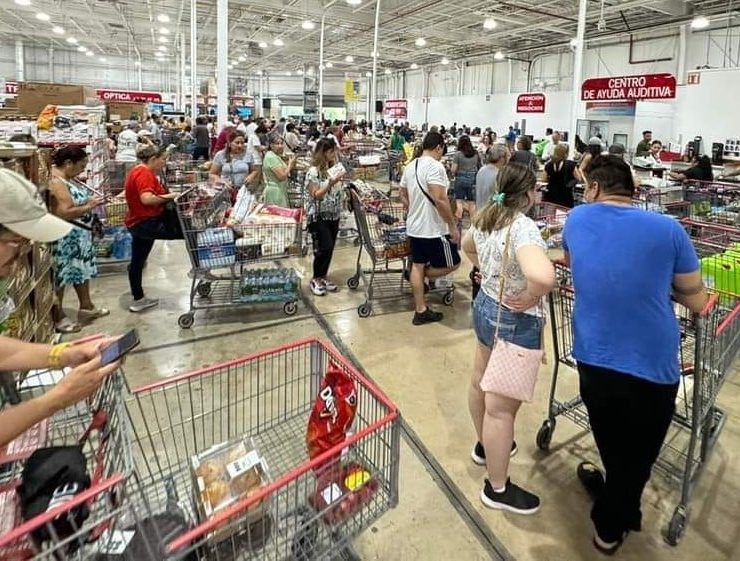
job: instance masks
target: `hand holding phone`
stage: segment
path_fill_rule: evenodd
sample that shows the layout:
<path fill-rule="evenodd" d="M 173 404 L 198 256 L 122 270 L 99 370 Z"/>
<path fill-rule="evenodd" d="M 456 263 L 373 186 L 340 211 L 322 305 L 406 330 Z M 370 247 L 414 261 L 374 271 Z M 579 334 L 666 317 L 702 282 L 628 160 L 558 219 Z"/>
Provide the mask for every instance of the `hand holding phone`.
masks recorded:
<path fill-rule="evenodd" d="M 101 352 L 101 364 L 104 365 L 110 364 L 119 360 L 126 354 L 139 345 L 140 341 L 137 330 L 133 329 L 122 336 L 106 347 Z"/>

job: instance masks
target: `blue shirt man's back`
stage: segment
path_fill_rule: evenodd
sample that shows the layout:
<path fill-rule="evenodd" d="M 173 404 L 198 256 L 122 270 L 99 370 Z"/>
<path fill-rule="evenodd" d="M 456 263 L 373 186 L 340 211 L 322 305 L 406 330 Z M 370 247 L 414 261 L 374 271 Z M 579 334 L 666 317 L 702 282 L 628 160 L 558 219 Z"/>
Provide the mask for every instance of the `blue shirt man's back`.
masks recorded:
<path fill-rule="evenodd" d="M 574 358 L 578 361 L 628 374 L 657 383 L 674 385 L 679 379 L 678 349 L 679 345 L 679 331 L 671 298 L 673 275 L 696 272 L 700 268 L 695 251 L 687 234 L 678 222 L 669 217 L 647 212 L 637 208 L 599 203 L 578 206 L 571 212 L 564 230 L 564 245 L 570 257 L 575 289 L 574 330 Z"/>

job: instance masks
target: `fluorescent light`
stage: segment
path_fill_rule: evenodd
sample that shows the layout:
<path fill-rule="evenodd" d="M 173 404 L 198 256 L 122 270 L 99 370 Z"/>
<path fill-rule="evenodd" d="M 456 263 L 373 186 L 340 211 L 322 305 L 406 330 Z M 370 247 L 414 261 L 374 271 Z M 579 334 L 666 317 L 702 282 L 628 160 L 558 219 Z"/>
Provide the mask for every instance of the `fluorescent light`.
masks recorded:
<path fill-rule="evenodd" d="M 303 70 L 300 69 L 296 71 L 297 75 L 303 75 Z"/>
<path fill-rule="evenodd" d="M 15 2 L 17 5 L 26 6 L 30 6 L 31 4 L 31 0 L 15 0 Z"/>
<path fill-rule="evenodd" d="M 169 23 L 170 21 L 170 17 L 166 14 L 160 14 L 157 16 L 157 20 L 161 23 Z"/>
<path fill-rule="evenodd" d="M 502 51 L 496 51 L 496 53 L 494 55 L 494 59 L 497 60 L 502 60 L 506 57 L 505 56 Z"/>
<path fill-rule="evenodd" d="M 283 45 L 285 44 L 284 41 L 280 38 L 276 38 L 275 40 L 274 38 L 273 45 L 279 47 L 285 46 Z"/>
<path fill-rule="evenodd" d="M 239 63 L 240 62 L 244 62 L 246 61 L 246 57 L 244 55 L 240 55 L 238 58 Z"/>
<path fill-rule="evenodd" d="M 238 65 L 238 61 L 234 60 L 232 60 L 230 64 L 230 66 L 236 66 Z"/>
<path fill-rule="evenodd" d="M 285 74 L 287 75 L 285 76 L 290 76 L 293 74 L 289 71 L 288 70 Z"/>
<path fill-rule="evenodd" d="M 53 33 L 61 35 L 65 33 L 65 31 L 62 27 L 58 26 L 54 26 L 52 29 Z"/>
<path fill-rule="evenodd" d="M 88 50 L 86 46 L 81 45 L 76 49 L 80 52 L 84 52 L 83 53 L 87 51 Z"/>
<path fill-rule="evenodd" d="M 333 67 L 333 63 L 329 61 L 325 65 L 326 68 L 331 68 Z"/>
<path fill-rule="evenodd" d="M 77 44 L 78 42 L 79 41 L 75 38 L 73 37 L 69 37 L 65 40 L 70 44 Z"/>
<path fill-rule="evenodd" d="M 165 27 L 161 27 L 159 30 L 159 33 L 163 35 L 167 35 L 171 32 L 170 31 L 169 29 Z"/>
<path fill-rule="evenodd" d="M 361 4 L 362 2 L 362 0 L 346 0 L 347 4 L 356 6 Z"/>
<path fill-rule="evenodd" d="M 158 39 L 159 42 L 162 43 L 168 43 L 169 41 L 169 39 L 168 38 L 164 36 L 160 36 Z"/>
<path fill-rule="evenodd" d="M 373 74 L 369 71 L 367 71 L 365 75 L 367 76 L 365 77 L 371 77 L 372 75 Z"/>
<path fill-rule="evenodd" d="M 412 63 L 410 67 L 413 70 L 418 69 L 418 65 L 416 63 Z"/>
<path fill-rule="evenodd" d="M 258 47 L 262 49 L 266 49 L 268 46 L 268 44 L 266 42 L 262 41 L 263 42 L 259 42 Z"/>
<path fill-rule="evenodd" d="M 38 12 L 40 13 L 36 13 L 36 19 L 46 22 L 50 21 L 50 16 L 47 14 L 43 12 Z"/>
<path fill-rule="evenodd" d="M 229 70 L 232 70 L 233 69 L 233 65 L 231 64 L 229 64 L 228 67 Z"/>
<path fill-rule="evenodd" d="M 389 75 L 391 74 L 391 70 L 389 69 L 385 69 L 384 73 L 385 75 Z"/>
<path fill-rule="evenodd" d="M 415 42 L 416 46 L 421 47 L 422 47 L 426 46 L 427 42 L 424 37 L 418 37 Z"/>
<path fill-rule="evenodd" d="M 168 50 L 166 46 L 162 45 L 158 47 L 158 50 L 163 53 L 167 52 Z"/>
<path fill-rule="evenodd" d="M 572 38 L 569 43 L 572 48 L 575 48 L 578 44 L 578 39 L 576 38 Z"/>
<path fill-rule="evenodd" d="M 311 30 L 315 29 L 315 24 L 313 21 L 309 20 L 304 20 L 301 25 L 302 29 L 307 30 Z"/>
<path fill-rule="evenodd" d="M 708 18 L 704 16 L 695 16 L 692 21 L 690 25 L 692 29 L 703 29 L 709 26 L 710 22 Z"/>
<path fill-rule="evenodd" d="M 106 63 L 107 61 L 108 60 L 104 57 L 101 57 L 97 60 L 102 63 Z"/>
<path fill-rule="evenodd" d="M 447 57 L 443 57 L 441 60 L 441 64 L 446 65 L 448 65 L 450 61 L 449 60 Z"/>
<path fill-rule="evenodd" d="M 141 62 L 137 60 L 137 61 L 134 62 L 134 66 L 138 67 L 141 66 Z"/>
<path fill-rule="evenodd" d="M 92 51 L 88 50 L 85 53 L 86 56 L 90 57 L 94 56 L 94 53 Z"/>
<path fill-rule="evenodd" d="M 345 58 L 345 62 L 349 63 L 353 63 L 354 61 L 354 57 L 350 55 L 347 55 Z"/>
<path fill-rule="evenodd" d="M 484 20 L 483 25 L 484 29 L 491 30 L 496 28 L 497 27 L 497 23 L 495 19 L 491 17 L 489 17 Z"/>

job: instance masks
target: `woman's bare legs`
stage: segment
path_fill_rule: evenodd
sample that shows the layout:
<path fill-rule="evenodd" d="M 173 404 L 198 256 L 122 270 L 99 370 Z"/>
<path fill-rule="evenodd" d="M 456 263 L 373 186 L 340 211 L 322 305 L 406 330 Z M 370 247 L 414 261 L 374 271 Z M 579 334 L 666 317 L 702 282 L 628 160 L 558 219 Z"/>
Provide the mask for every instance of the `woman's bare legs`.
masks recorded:
<path fill-rule="evenodd" d="M 74 286 L 75 291 L 77 295 L 79 302 L 79 308 L 82 310 L 91 310 L 96 309 L 91 299 L 90 292 L 90 284 L 89 279 L 81 284 L 75 285 Z"/>
<path fill-rule="evenodd" d="M 483 427 L 485 412 L 485 394 L 480 388 L 480 381 L 490 356 L 491 350 L 477 341 L 473 370 L 473 374 L 468 394 L 468 402 L 469 410 L 477 436 L 479 442 L 483 443 Z"/>
<path fill-rule="evenodd" d="M 490 482 L 495 490 L 504 488 L 506 483 L 514 432 L 514 421 L 521 402 L 498 394 L 485 393 L 485 413 L 482 428 L 482 441 L 486 454 L 486 465 Z"/>

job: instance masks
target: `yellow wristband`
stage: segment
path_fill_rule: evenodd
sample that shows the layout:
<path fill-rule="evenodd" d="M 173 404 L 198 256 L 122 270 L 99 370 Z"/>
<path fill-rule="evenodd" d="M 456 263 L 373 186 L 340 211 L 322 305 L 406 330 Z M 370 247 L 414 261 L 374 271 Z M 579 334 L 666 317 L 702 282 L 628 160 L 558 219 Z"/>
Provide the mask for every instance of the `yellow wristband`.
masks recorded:
<path fill-rule="evenodd" d="M 61 355 L 66 348 L 70 346 L 70 343 L 63 343 L 52 346 L 48 358 L 48 364 L 49 368 L 54 369 L 59 369 L 63 367 L 61 363 Z"/>

